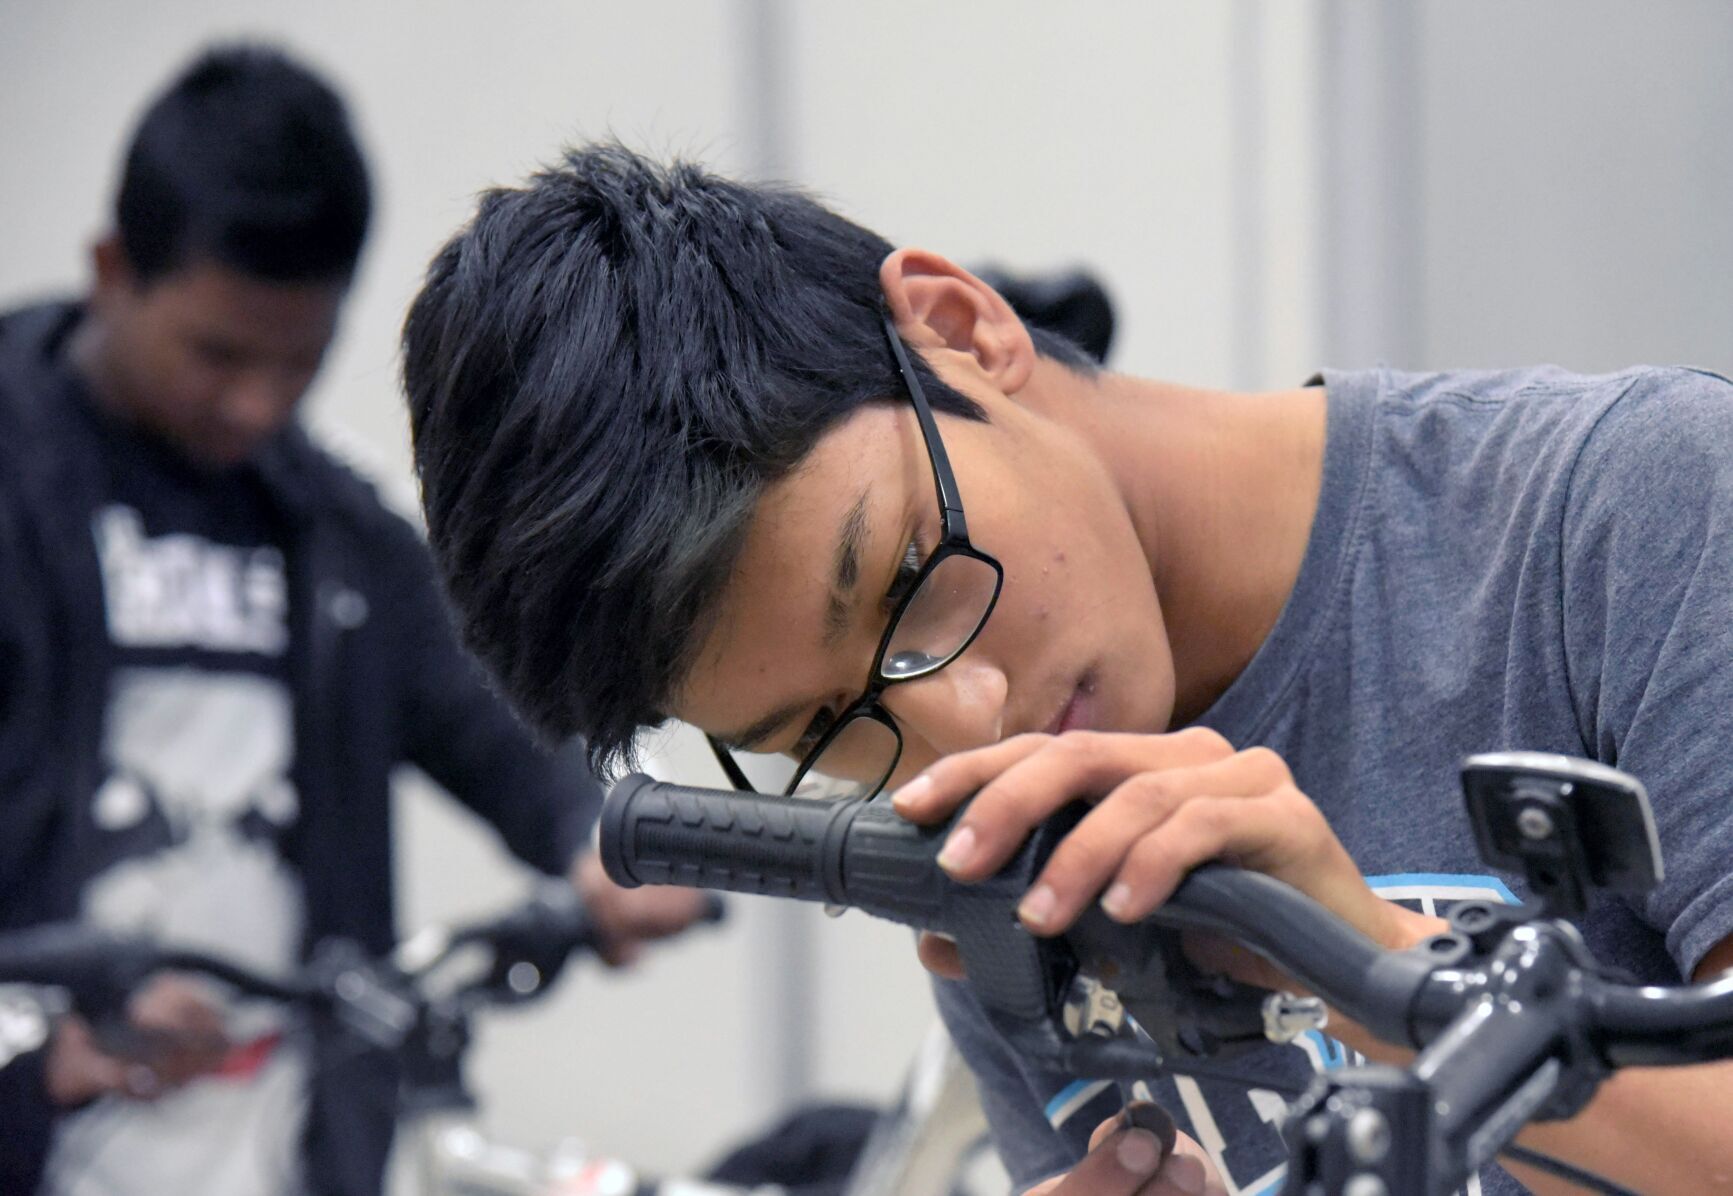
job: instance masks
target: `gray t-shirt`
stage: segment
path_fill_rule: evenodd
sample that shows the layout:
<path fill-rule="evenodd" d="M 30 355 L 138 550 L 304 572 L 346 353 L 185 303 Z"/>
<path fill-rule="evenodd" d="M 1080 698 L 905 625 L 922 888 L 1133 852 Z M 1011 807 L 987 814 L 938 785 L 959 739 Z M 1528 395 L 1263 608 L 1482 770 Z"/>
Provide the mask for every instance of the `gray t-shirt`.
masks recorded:
<path fill-rule="evenodd" d="M 1265 744 L 1282 755 L 1377 891 L 1435 913 L 1466 897 L 1521 898 L 1521 878 L 1493 872 L 1478 859 L 1463 809 L 1456 768 L 1470 752 L 1531 748 L 1593 758 L 1635 773 L 1650 791 L 1665 856 L 1666 881 L 1643 901 L 1600 898 L 1581 925 L 1596 956 L 1646 979 L 1677 981 L 1733 928 L 1733 725 L 1733 382 L 1698 370 L 1642 368 L 1595 378 L 1542 368 L 1504 372 L 1327 374 L 1327 443 L 1321 499 L 1299 578 L 1275 628 L 1245 671 L 1201 720 L 1240 747 Z M 940 984 L 940 1011 L 979 1078 L 996 1144 L 1020 1189 L 1080 1159 L 1091 1129 L 1118 1107 L 1117 1090 L 1076 1077 L 1041 1073 L 1017 1058 L 958 984 Z M 1278 1134 L 1285 1102 L 1265 1090 L 1183 1079 L 1158 1083 L 1155 1095 L 1214 1156 L 1233 1194 L 1279 1190 L 1285 1153 Z M 1293 1047 L 1269 1047 L 1233 1066 L 1301 1085 L 1312 1069 L 1343 1064 L 1341 1045 L 1315 1034 Z M 1526 1190 L 1501 1170 L 1489 1169 L 1467 1190 L 1503 1194 Z"/>

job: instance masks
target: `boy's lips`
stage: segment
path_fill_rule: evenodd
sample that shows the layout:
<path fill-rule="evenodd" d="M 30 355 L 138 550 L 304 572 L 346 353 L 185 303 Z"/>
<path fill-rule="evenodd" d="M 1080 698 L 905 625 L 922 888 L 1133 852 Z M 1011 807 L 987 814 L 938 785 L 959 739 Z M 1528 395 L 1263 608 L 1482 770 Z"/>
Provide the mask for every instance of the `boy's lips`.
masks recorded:
<path fill-rule="evenodd" d="M 1056 735 L 1073 730 L 1089 729 L 1094 724 L 1095 702 L 1095 688 L 1093 676 L 1085 675 L 1073 689 L 1065 704 L 1053 717 L 1043 729 L 1048 734 Z"/>

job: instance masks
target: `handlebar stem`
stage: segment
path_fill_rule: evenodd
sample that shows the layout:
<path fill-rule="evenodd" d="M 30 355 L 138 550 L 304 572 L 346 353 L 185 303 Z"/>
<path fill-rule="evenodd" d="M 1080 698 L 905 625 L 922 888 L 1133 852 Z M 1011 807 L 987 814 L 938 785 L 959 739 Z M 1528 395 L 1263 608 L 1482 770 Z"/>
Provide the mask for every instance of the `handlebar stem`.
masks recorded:
<path fill-rule="evenodd" d="M 1582 945 L 1564 924 L 1544 922 L 1511 927 L 1482 968 L 1437 970 L 1416 1004 L 1417 1036 L 1431 1039 L 1405 1075 L 1372 1068 L 1335 1074 L 1313 1087 L 1296 1122 L 1303 1127 L 1292 1192 L 1342 1193 L 1361 1174 L 1377 1180 L 1387 1192 L 1447 1196 L 1508 1145 L 1528 1121 L 1571 1117 L 1585 1105 L 1608 1071 L 1591 1035 L 1593 977 L 1585 973 Z M 1365 1123 L 1374 1113 L 1388 1122 L 1401 1121 L 1402 1136 L 1422 1146 L 1372 1155 L 1352 1149 L 1354 1118 Z M 1456 1015 L 1436 1033 L 1426 1023 L 1454 1004 Z M 1411 1107 L 1414 1092 L 1425 1095 L 1424 1107 Z"/>

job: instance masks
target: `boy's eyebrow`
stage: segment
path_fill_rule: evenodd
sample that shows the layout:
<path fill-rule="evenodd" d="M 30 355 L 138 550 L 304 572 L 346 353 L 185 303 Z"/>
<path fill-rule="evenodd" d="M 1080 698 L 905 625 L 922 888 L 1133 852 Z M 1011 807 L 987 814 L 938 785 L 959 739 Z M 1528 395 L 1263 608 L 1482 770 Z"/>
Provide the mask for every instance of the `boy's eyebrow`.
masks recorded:
<path fill-rule="evenodd" d="M 846 633 L 849 627 L 850 599 L 859 579 L 859 561 L 866 534 L 868 491 L 864 489 L 845 515 L 839 531 L 831 591 L 827 602 L 823 647 L 834 647 Z"/>
<path fill-rule="evenodd" d="M 834 559 L 831 589 L 827 601 L 823 647 L 834 647 L 848 630 L 851 593 L 859 582 L 861 550 L 866 537 L 869 490 L 865 488 L 844 515 L 838 536 L 838 545 Z M 806 709 L 816 704 L 816 700 L 806 699 L 784 704 L 739 732 L 714 736 L 726 746 L 741 751 L 755 751 L 758 744 Z"/>

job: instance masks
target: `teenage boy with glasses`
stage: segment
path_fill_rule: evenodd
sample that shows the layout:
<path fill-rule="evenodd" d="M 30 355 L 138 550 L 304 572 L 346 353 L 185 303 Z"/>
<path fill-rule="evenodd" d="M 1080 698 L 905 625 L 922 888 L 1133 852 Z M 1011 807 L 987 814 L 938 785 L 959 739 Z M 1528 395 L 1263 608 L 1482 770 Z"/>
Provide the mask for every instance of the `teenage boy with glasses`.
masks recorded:
<path fill-rule="evenodd" d="M 1331 373 L 1312 387 L 1266 395 L 1225 394 L 1093 371 L 1073 348 L 1025 328 L 998 293 L 941 256 L 891 245 L 792 190 L 733 182 L 607 146 L 577 150 L 522 189 L 495 191 L 434 262 L 405 328 L 405 376 L 430 532 L 468 641 L 528 719 L 551 735 L 586 734 L 599 765 L 618 764 L 639 729 L 678 717 L 738 746 L 790 755 L 867 791 L 887 786 L 908 818 L 937 821 L 979 790 L 940 860 L 963 881 L 991 874 L 1035 822 L 1078 796 L 1097 805 L 1060 847 L 1020 909 L 1031 933 L 1055 934 L 1093 899 L 1124 920 L 1143 918 L 1194 864 L 1223 856 L 1297 886 L 1382 943 L 1405 946 L 1434 931 L 1441 899 L 1521 890 L 1480 866 L 1455 793 L 1455 765 L 1467 752 L 1516 747 L 1591 756 L 1632 770 L 1649 785 L 1668 862 L 1668 880 L 1641 905 L 1603 904 L 1583 921 L 1599 958 L 1658 980 L 1717 971 L 1733 959 L 1733 826 L 1725 815 L 1733 740 L 1713 725 L 1733 703 L 1733 385 L 1700 371 L 1641 369 L 1593 379 L 1550 369 L 1470 374 Z M 1283 1155 L 1269 1094 L 1181 1081 L 1157 1093 L 1193 1135 L 1159 1170 L 1152 1136 L 1106 1118 L 1109 1095 L 1036 1069 L 994 1036 L 962 986 L 940 984 L 940 1009 L 979 1077 L 997 1145 L 1019 1183 L 1053 1195 L 1266 1190 Z M 1575 1122 L 1530 1130 L 1524 1143 L 1646 1191 L 1697 1191 L 1733 1166 L 1720 1121 L 1733 1069 L 1621 1074 Z M 1263 1051 L 1257 1074 L 1293 1084 L 1335 1047 Z M 929 940 L 921 955 L 936 971 L 955 972 L 955 954 Z M 927 591 L 954 558 L 977 580 Z M 1390 1057 L 1355 1026 L 1336 1023 L 1344 1043 Z M 1521 1191 L 1513 1175 L 1487 1168 L 1482 1192 Z M 1223 965 L 1274 983 L 1232 956 Z"/>

